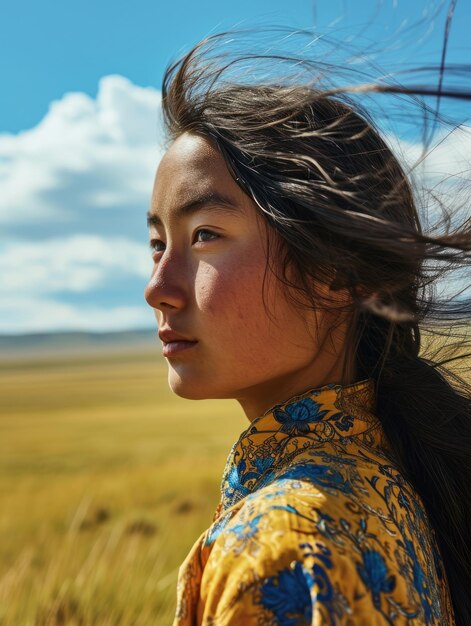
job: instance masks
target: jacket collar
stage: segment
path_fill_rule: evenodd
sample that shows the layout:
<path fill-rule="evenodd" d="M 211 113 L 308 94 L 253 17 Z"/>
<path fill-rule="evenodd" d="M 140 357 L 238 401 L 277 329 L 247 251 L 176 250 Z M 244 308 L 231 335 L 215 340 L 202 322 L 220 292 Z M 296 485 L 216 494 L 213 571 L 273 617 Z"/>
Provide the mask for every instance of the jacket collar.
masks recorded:
<path fill-rule="evenodd" d="M 380 421 L 375 415 L 375 381 L 370 378 L 349 385 L 329 384 L 316 388 L 312 388 L 290 398 L 284 402 L 273 406 L 263 414 L 252 421 L 249 427 L 243 431 L 231 450 L 224 469 L 221 486 L 221 499 L 215 517 L 247 495 L 267 484 L 276 477 L 276 472 L 290 464 L 301 450 L 311 446 L 317 449 L 329 444 L 343 446 L 351 442 L 361 442 L 365 445 L 385 449 L 388 445 Z"/>

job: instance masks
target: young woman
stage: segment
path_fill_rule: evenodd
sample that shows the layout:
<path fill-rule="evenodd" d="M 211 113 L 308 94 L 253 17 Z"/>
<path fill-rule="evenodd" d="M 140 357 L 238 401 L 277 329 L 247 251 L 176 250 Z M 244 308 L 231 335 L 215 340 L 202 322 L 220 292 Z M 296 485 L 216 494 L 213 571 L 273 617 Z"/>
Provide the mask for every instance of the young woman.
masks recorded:
<path fill-rule="evenodd" d="M 442 302 L 425 288 L 446 268 L 469 264 L 471 241 L 469 223 L 440 235 L 423 234 L 409 178 L 366 112 L 339 90 L 322 90 L 319 83 L 222 80 L 226 66 L 217 65 L 212 49 L 205 61 L 205 45 L 217 35 L 201 43 L 167 70 L 163 86 L 163 109 L 170 143 L 157 171 L 148 222 L 154 266 L 144 297 L 154 310 L 169 367 L 169 386 L 184 398 L 236 398 L 251 423 L 231 448 L 222 479 L 221 498 L 211 526 L 199 537 L 180 569 L 174 626 L 283 625 L 471 625 L 471 433 L 469 384 L 435 361 L 421 356 L 421 333 L 427 321 L 469 322 L 469 300 Z"/>

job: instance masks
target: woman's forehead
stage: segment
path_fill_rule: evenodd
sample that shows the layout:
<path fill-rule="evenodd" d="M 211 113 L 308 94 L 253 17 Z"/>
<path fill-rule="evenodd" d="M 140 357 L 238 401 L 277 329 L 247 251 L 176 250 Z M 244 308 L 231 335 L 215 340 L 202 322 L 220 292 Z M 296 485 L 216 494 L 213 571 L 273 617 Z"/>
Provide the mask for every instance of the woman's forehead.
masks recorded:
<path fill-rule="evenodd" d="M 253 202 L 232 178 L 224 158 L 213 142 L 208 138 L 187 132 L 179 136 L 170 146 L 162 158 L 156 172 L 153 194 L 153 204 L 160 206 L 169 204 L 190 202 L 191 198 L 211 193 L 231 196 L 237 204 L 244 206 Z"/>
<path fill-rule="evenodd" d="M 164 169 L 195 168 L 205 170 L 218 164 L 221 166 L 225 165 L 223 157 L 211 139 L 207 137 L 193 133 L 185 132 L 174 140 L 163 156 L 158 169 Z"/>

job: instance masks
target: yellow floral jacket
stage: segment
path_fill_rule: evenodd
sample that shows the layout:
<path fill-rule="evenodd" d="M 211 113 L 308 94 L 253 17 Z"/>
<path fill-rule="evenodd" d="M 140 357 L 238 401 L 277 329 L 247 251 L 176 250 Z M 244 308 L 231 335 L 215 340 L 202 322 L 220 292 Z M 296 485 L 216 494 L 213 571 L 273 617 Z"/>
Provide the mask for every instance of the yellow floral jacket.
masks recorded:
<path fill-rule="evenodd" d="M 304 625 L 325 626 L 454 626 L 453 612 L 444 569 L 435 537 L 419 495 L 397 470 L 381 425 L 375 414 L 374 380 L 368 379 L 346 386 L 331 384 L 307 391 L 273 407 L 251 423 L 231 449 L 223 474 L 220 500 L 211 526 L 201 535 L 180 567 L 177 588 L 177 607 L 173 626 L 299 626 Z"/>

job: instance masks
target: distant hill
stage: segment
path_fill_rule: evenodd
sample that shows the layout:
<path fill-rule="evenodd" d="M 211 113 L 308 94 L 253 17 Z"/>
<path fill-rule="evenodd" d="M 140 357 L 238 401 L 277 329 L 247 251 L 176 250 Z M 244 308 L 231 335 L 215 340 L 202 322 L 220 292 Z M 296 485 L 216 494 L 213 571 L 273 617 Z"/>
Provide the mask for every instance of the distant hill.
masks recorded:
<path fill-rule="evenodd" d="M 152 351 L 159 351 L 161 344 L 157 334 L 157 326 L 152 329 L 106 332 L 88 332 L 84 331 L 64 332 L 32 333 L 12 335 L 0 335 L 0 355 L 3 359 L 12 356 L 29 356 L 56 353 L 69 353 L 100 352 L 127 349 L 148 349 Z"/>

